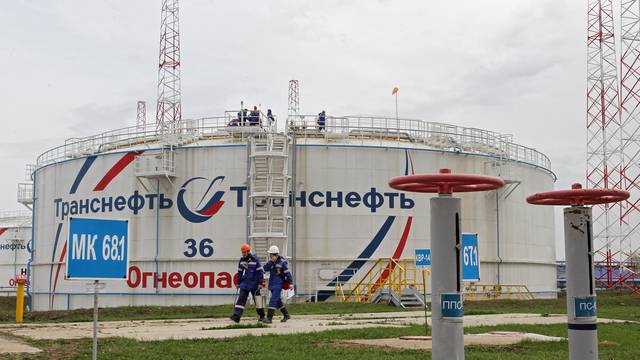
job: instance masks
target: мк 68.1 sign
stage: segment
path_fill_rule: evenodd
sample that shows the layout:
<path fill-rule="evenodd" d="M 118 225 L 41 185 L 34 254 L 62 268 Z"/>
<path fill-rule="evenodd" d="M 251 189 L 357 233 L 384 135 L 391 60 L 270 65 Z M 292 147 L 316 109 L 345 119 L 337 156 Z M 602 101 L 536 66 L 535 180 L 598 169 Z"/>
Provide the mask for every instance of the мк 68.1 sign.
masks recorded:
<path fill-rule="evenodd" d="M 66 274 L 68 279 L 127 279 L 128 273 L 128 220 L 114 220 L 70 218 L 69 223 L 69 231 L 67 251 L 67 261 Z"/>

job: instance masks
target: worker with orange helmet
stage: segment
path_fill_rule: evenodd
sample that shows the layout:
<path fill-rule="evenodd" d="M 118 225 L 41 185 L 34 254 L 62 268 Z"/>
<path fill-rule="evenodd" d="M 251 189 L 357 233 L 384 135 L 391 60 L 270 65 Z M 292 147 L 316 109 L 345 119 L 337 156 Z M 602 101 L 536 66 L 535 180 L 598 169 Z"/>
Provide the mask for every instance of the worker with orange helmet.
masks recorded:
<path fill-rule="evenodd" d="M 264 273 L 258 258 L 251 251 L 251 247 L 247 244 L 242 244 L 241 249 L 242 256 L 239 261 L 238 266 L 237 285 L 239 288 L 239 294 L 236 302 L 234 306 L 234 311 L 230 319 L 237 323 L 239 322 L 249 295 L 252 295 L 260 322 L 265 318 L 265 313 L 262 302 L 262 298 L 260 292 L 263 283 Z"/>

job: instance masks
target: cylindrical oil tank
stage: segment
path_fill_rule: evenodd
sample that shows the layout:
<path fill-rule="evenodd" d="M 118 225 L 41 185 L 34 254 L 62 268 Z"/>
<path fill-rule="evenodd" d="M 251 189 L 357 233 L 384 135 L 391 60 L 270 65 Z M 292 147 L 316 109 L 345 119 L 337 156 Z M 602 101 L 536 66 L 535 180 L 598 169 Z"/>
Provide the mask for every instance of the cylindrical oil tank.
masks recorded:
<path fill-rule="evenodd" d="M 28 252 L 32 229 L 31 224 L 32 218 L 30 212 L 15 211 L 0 213 L 0 296 L 15 296 L 16 290 L 16 284 L 15 280 L 17 275 L 27 275 L 28 262 L 30 257 Z"/>
<path fill-rule="evenodd" d="M 555 296 L 556 277 L 553 209 L 526 205 L 525 195 L 553 189 L 555 178 L 548 158 L 534 149 L 514 143 L 511 137 L 489 131 L 415 120 L 362 117 L 328 117 L 321 128 L 314 117 L 299 116 L 286 123 L 291 152 L 288 159 L 292 193 L 289 200 L 291 221 L 287 254 L 295 268 L 296 290 L 299 299 L 323 300 L 333 294 L 337 279 L 354 281 L 363 276 L 377 258 L 413 258 L 415 248 L 429 248 L 429 194 L 398 193 L 386 184 L 391 177 L 411 173 L 430 173 L 446 167 L 455 172 L 501 176 L 508 184 L 498 191 L 455 195 L 462 198 L 462 232 L 478 234 L 481 284 L 524 284 L 536 297 Z M 92 298 L 85 282 L 64 279 L 69 217 L 129 219 L 130 264 L 128 281 L 108 281 L 100 299 L 103 306 L 220 304 L 230 302 L 235 290 L 233 282 L 242 243 L 248 242 L 248 175 L 251 167 L 246 138 L 270 131 L 259 127 L 227 126 L 229 119 L 222 117 L 190 121 L 170 135 L 157 133 L 155 128 L 127 128 L 71 141 L 40 156 L 34 178 L 34 254 L 31 262 L 32 282 L 29 293 L 34 310 L 83 308 L 92 306 Z"/>

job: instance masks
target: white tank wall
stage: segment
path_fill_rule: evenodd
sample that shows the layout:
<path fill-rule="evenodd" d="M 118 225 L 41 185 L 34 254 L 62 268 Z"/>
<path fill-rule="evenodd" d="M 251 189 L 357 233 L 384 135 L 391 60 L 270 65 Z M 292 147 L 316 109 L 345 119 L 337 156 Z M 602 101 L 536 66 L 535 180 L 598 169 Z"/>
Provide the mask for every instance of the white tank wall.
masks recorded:
<path fill-rule="evenodd" d="M 524 202 L 527 195 L 553 189 L 553 180 L 548 172 L 524 164 L 512 163 L 496 167 L 494 159 L 488 157 L 435 151 L 417 146 L 408 150 L 416 173 L 436 172 L 442 168 L 450 168 L 453 172 L 498 175 L 515 184 L 509 185 L 499 192 L 498 215 L 500 219 L 500 257 L 497 253 L 496 204 L 495 191 L 491 192 L 455 195 L 462 198 L 462 232 L 478 233 L 481 265 L 481 283 L 523 284 L 539 296 L 555 296 L 556 282 L 554 226 L 553 210 L 548 207 L 535 207 Z M 403 258 L 413 258 L 414 248 L 430 248 L 428 215 L 430 194 L 410 194 L 411 199 L 416 200 L 416 208 L 408 210 L 382 208 L 373 214 L 368 211 L 355 212 L 351 209 L 308 208 L 298 211 L 298 250 L 310 257 L 304 273 L 316 280 L 317 266 L 324 257 L 350 259 L 351 254 L 358 254 L 389 215 L 398 216 L 382 244 L 372 258 L 391 257 L 400 238 L 408 216 L 414 217 L 409 237 L 403 254 Z M 298 154 L 298 191 L 314 189 L 368 191 L 373 185 L 381 192 L 390 190 L 386 184 L 391 177 L 403 174 L 405 169 L 405 150 L 398 147 L 399 143 L 391 143 L 389 148 L 343 146 L 337 145 L 316 147 L 313 140 L 306 145 L 314 145 Z M 515 187 L 508 197 L 503 197 Z M 346 251 L 336 253 L 341 248 Z"/>
<path fill-rule="evenodd" d="M 29 256 L 27 245 L 28 241 L 31 237 L 31 227 L 12 224 L 3 224 L 3 219 L 0 220 L 0 296 L 15 296 L 16 290 L 15 277 L 19 275 L 26 273 Z M 26 222 L 30 223 L 30 219 L 25 219 Z M 16 219 L 11 219 L 13 224 Z"/>
<path fill-rule="evenodd" d="M 36 175 L 35 232 L 32 295 L 34 310 L 91 307 L 91 297 L 86 295 L 86 281 L 69 281 L 64 279 L 64 264 L 58 265 L 67 235 L 68 218 L 56 214 L 56 198 L 63 202 L 110 197 L 153 194 L 159 192 L 174 203 L 170 209 L 149 209 L 148 204 L 135 215 L 129 210 L 76 215 L 99 218 L 130 219 L 131 264 L 146 272 L 168 273 L 213 272 L 222 282 L 210 286 L 190 288 L 183 283 L 175 288 L 131 287 L 121 282 L 108 282 L 101 302 L 106 306 L 153 304 L 162 305 L 212 304 L 229 302 L 234 290 L 227 277 L 235 273 L 239 246 L 246 241 L 246 208 L 238 206 L 237 192 L 229 189 L 233 186 L 244 186 L 246 174 L 246 149 L 243 145 L 216 144 L 212 146 L 181 148 L 176 153 L 176 177 L 171 180 L 136 180 L 133 163 L 112 180 L 104 191 L 92 190 L 124 153 L 100 154 L 82 179 L 75 194 L 70 194 L 71 187 L 86 160 L 81 158 L 47 166 L 38 170 Z M 428 194 L 406 194 L 416 203 L 413 209 L 401 209 L 396 198 L 394 208 L 390 207 L 388 201 L 374 212 L 365 206 L 348 207 L 343 199 L 342 207 L 312 206 L 297 207 L 297 292 L 311 294 L 320 289 L 354 260 L 372 240 L 383 224 L 391 222 L 389 230 L 370 258 L 391 257 L 398 246 L 409 215 L 414 221 L 401 257 L 412 258 L 415 248 L 429 247 Z M 416 172 L 433 172 L 444 167 L 460 172 L 496 174 L 495 162 L 488 157 L 427 150 L 412 144 L 394 143 L 384 146 L 356 146 L 298 140 L 296 183 L 298 194 L 304 190 L 308 196 L 315 191 L 347 194 L 352 191 L 364 196 L 375 188 L 378 193 L 395 192 L 386 185 L 391 177 L 404 174 L 407 156 L 411 158 Z M 500 233 L 500 282 L 506 284 L 526 284 L 533 292 L 552 293 L 555 289 L 555 259 L 552 208 L 528 206 L 523 199 L 529 194 L 553 189 L 553 178 L 545 171 L 524 164 L 510 163 L 499 168 L 507 179 L 521 181 L 509 196 L 499 201 Z M 479 233 L 482 284 L 498 281 L 495 192 L 463 195 L 463 231 Z M 181 216 L 176 205 L 176 198 L 182 185 L 190 178 L 201 177 L 209 180 L 196 180 L 187 186 L 185 198 L 191 210 L 197 207 L 212 178 L 224 176 L 222 183 L 216 183 L 204 202 L 216 191 L 224 191 L 224 204 L 218 214 L 203 223 L 191 223 Z M 190 258 L 185 256 L 185 239 L 208 238 L 213 240 L 214 255 L 208 258 L 198 255 Z M 56 246 L 56 233 L 59 226 L 61 230 Z"/>

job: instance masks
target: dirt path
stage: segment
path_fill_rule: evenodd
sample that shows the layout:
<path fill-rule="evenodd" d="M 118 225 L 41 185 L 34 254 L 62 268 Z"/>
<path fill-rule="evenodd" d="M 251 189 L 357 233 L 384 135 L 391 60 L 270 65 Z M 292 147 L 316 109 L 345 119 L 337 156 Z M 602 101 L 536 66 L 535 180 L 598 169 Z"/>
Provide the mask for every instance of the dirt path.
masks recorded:
<path fill-rule="evenodd" d="M 369 313 L 344 315 L 293 315 L 293 319 L 286 323 L 280 323 L 278 318 L 274 318 L 274 322 L 271 326 L 263 328 L 226 328 L 234 324 L 229 319 L 194 319 L 131 321 L 109 321 L 99 323 L 99 337 L 125 337 L 143 341 L 176 339 L 215 338 L 226 338 L 248 335 L 285 334 L 374 327 L 395 327 L 418 324 L 424 324 L 424 313 L 420 311 L 413 312 Z M 0 332 L 33 339 L 70 339 L 92 337 L 92 322 L 81 322 L 79 323 L 13 324 L 0 325 Z M 554 324 L 566 322 L 566 315 L 541 316 L 537 314 L 499 314 L 495 315 L 472 315 L 464 317 L 464 326 L 512 324 Z M 241 325 L 256 325 L 256 319 L 252 316 L 243 317 Z M 613 321 L 605 319 L 598 319 L 603 323 Z"/>
<path fill-rule="evenodd" d="M 37 353 L 41 351 L 40 349 L 30 346 L 12 337 L 4 336 L 0 335 L 0 354 L 7 354 L 30 353 Z"/>
<path fill-rule="evenodd" d="M 546 342 L 553 341 L 561 341 L 565 338 L 546 336 L 537 334 L 517 332 L 492 332 L 488 333 L 464 335 L 464 346 L 483 345 L 495 346 L 516 344 L 525 340 L 534 341 L 542 341 Z M 344 340 L 337 343 L 344 346 L 353 346 L 378 347 L 394 349 L 425 350 L 432 350 L 432 344 L 431 337 L 424 337 L 415 336 L 411 337 L 392 338 L 376 339 L 366 339 Z"/>

